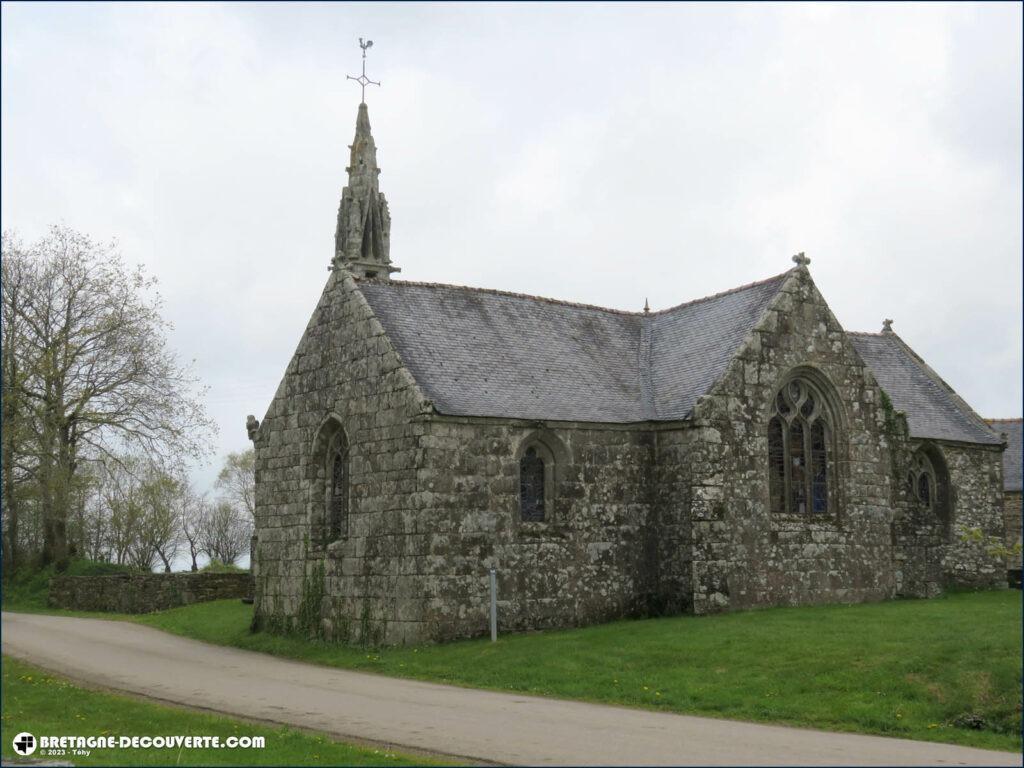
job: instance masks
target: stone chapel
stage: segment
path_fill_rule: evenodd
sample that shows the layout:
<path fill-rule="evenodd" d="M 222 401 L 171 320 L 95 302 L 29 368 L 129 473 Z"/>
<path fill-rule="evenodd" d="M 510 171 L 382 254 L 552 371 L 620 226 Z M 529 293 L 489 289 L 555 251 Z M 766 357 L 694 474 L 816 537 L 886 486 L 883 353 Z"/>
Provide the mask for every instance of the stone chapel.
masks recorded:
<path fill-rule="evenodd" d="M 391 226 L 366 105 L 360 104 L 338 216 L 331 273 L 262 423 L 249 416 L 248 429 L 256 452 L 255 625 L 273 631 L 297 630 L 339 641 L 385 643 L 437 641 L 483 634 L 488 628 L 489 568 L 496 568 L 500 631 L 574 626 L 634 616 L 938 595 L 948 586 L 1005 587 L 1006 565 L 990 544 L 1002 541 L 1002 439 L 886 323 L 879 334 L 844 331 L 815 285 L 803 254 L 784 273 L 660 311 L 627 312 L 501 291 L 395 280 L 389 240 Z"/>

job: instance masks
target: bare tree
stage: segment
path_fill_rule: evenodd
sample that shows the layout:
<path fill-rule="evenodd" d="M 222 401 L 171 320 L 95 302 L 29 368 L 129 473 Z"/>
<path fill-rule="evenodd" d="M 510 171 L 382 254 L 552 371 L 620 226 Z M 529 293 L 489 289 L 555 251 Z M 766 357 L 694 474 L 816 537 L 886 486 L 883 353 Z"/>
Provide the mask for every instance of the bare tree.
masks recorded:
<path fill-rule="evenodd" d="M 178 511 L 185 484 L 182 479 L 176 478 L 153 465 L 149 465 L 142 489 L 144 512 L 140 533 L 142 548 L 149 551 L 149 566 L 151 570 L 158 558 L 166 573 L 171 573 L 171 564 L 176 557 L 182 540 Z"/>
<path fill-rule="evenodd" d="M 251 448 L 241 452 L 228 454 L 223 467 L 219 472 L 216 484 L 224 498 L 228 499 L 240 510 L 245 512 L 250 518 L 254 518 L 255 504 L 255 452 Z"/>
<path fill-rule="evenodd" d="M 198 570 L 198 556 L 205 552 L 202 541 L 204 530 L 204 522 L 210 512 L 210 505 L 205 496 L 195 493 L 190 486 L 186 485 L 178 501 L 178 525 L 181 532 L 183 545 L 190 558 L 190 570 L 194 572 Z"/>
<path fill-rule="evenodd" d="M 67 531 L 69 504 L 78 463 L 87 449 L 96 457 L 111 456 L 129 447 L 142 451 L 151 458 L 174 465 L 187 457 L 205 454 L 213 427 L 202 406 L 196 377 L 167 347 L 168 324 L 161 316 L 161 300 L 153 290 L 156 283 L 139 268 L 129 270 L 112 246 L 104 246 L 65 226 L 56 226 L 38 242 L 27 249 L 13 236 L 3 237 L 4 290 L 3 295 L 4 344 L 11 358 L 4 357 L 5 454 L 8 416 L 34 425 L 34 444 L 30 452 L 11 446 L 11 456 L 34 454 L 32 471 L 43 522 L 43 562 L 66 563 L 70 553 Z M 17 539 L 18 509 L 6 509 L 7 527 Z M 4 482 L 9 480 L 5 463 Z"/>
<path fill-rule="evenodd" d="M 109 458 L 100 464 L 103 470 L 98 489 L 99 503 L 106 519 L 102 524 L 105 530 L 104 545 L 109 554 L 109 559 L 118 564 L 135 564 L 140 556 L 140 531 L 144 515 L 141 461 L 135 457 L 128 456 L 123 458 Z"/>
<path fill-rule="evenodd" d="M 226 564 L 234 564 L 249 550 L 253 524 L 246 514 L 238 509 L 229 501 L 223 499 L 210 506 L 203 521 L 201 540 L 204 549 L 209 556 Z"/>

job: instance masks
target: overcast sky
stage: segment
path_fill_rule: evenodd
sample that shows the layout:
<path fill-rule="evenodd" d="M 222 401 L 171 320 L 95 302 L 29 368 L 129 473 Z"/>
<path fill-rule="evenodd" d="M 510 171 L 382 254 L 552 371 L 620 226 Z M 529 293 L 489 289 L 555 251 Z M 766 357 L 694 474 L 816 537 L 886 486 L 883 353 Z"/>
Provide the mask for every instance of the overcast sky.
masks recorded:
<path fill-rule="evenodd" d="M 2 225 L 31 241 L 58 220 L 100 239 L 117 238 L 127 259 L 142 262 L 161 282 L 175 347 L 211 387 L 209 408 L 221 428 L 216 454 L 246 448 L 245 415 L 264 413 L 325 282 L 360 90 L 344 76 L 359 73 L 358 36 L 374 39 L 367 73 L 384 84 L 366 94 L 392 219 L 392 255 L 404 279 L 469 284 L 639 311 L 646 296 L 655 310 L 782 272 L 796 251 L 808 253 L 813 276 L 844 328 L 877 332 L 884 318 L 984 416 L 1021 416 L 1022 5 L 707 5 L 471 4 L 52 5 L 2 4 Z M 195 472 L 201 487 L 215 476 L 213 463 Z"/>

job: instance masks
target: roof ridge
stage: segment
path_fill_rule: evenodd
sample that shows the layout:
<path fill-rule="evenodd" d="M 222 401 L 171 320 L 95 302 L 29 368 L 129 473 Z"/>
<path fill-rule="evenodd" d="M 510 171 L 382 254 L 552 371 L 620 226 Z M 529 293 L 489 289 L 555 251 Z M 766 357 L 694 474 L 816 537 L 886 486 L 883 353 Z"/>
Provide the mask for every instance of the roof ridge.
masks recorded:
<path fill-rule="evenodd" d="M 853 331 L 846 331 L 847 335 L 863 336 L 876 337 L 880 337 L 890 335 L 882 332 L 875 332 Z"/>
<path fill-rule="evenodd" d="M 993 418 L 985 419 L 986 422 L 991 423 L 1020 423 L 1024 421 L 1021 417 L 1012 417 L 1008 418 Z"/>
<path fill-rule="evenodd" d="M 357 284 L 361 286 L 366 284 L 396 286 L 409 286 L 433 288 L 445 288 L 515 298 L 528 299 L 545 303 L 600 311 L 618 315 L 633 316 L 644 316 L 644 312 L 634 312 L 595 305 L 535 295 L 482 287 L 424 281 L 416 281 L 392 279 L 386 282 L 377 280 L 356 280 Z"/>
<path fill-rule="evenodd" d="M 777 274 L 770 277 L 744 284 L 730 289 L 678 304 L 668 308 L 651 312 L 647 316 L 658 315 L 674 311 L 681 308 L 691 306 L 702 302 L 736 293 L 751 288 L 763 285 L 782 278 L 790 274 L 800 267 L 794 267 L 782 273 Z"/>
<path fill-rule="evenodd" d="M 424 281 L 396 280 L 385 281 L 356 279 L 357 285 L 373 285 L 406 286 L 453 289 L 513 298 L 527 299 L 557 305 L 599 311 L 624 316 L 644 318 L 662 314 L 713 299 L 729 295 L 744 290 L 766 284 L 790 274 L 793 269 L 758 281 L 752 282 L 710 295 L 695 299 L 661 310 L 649 312 L 623 310 L 596 305 L 542 296 L 482 287 Z"/>

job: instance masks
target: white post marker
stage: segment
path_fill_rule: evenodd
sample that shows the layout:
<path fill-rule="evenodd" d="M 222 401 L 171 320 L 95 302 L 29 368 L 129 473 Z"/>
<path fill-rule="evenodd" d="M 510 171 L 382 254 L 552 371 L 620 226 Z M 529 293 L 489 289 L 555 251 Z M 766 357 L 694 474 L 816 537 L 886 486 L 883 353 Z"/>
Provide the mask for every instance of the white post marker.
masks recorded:
<path fill-rule="evenodd" d="M 490 568 L 489 572 L 490 588 L 490 623 L 491 641 L 496 643 L 497 637 L 497 619 L 496 596 L 496 572 L 494 568 Z"/>

